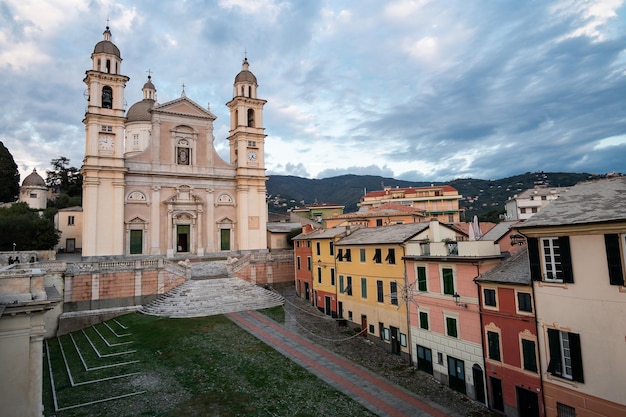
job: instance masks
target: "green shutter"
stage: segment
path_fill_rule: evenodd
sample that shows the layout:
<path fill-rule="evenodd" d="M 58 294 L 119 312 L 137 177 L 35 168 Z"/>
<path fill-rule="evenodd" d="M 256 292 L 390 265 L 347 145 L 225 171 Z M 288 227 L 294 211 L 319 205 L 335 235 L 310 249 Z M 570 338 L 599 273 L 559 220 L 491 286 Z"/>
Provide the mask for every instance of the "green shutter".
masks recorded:
<path fill-rule="evenodd" d="M 426 268 L 421 266 L 417 267 L 418 283 L 418 290 L 426 293 L 427 289 L 426 272 Z"/>
<path fill-rule="evenodd" d="M 452 269 L 443 268 L 442 272 L 443 274 L 444 294 L 453 295 L 454 293 L 454 288 L 453 273 Z"/>
<path fill-rule="evenodd" d="M 541 268 L 539 247 L 539 243 L 537 238 L 527 238 L 528 252 L 531 276 L 531 280 L 536 281 L 541 281 L 542 279 Z"/>
<path fill-rule="evenodd" d="M 604 234 L 605 242 L 607 261 L 609 273 L 610 285 L 624 285 L 624 280 L 619 240 L 619 234 Z"/>
<path fill-rule="evenodd" d="M 537 363 L 535 345 L 534 341 L 522 339 L 523 363 L 523 368 L 528 371 L 537 372 Z"/>
<path fill-rule="evenodd" d="M 570 246 L 570 241 L 568 236 L 558 237 L 558 243 L 560 248 L 561 254 L 561 262 L 563 273 L 563 282 L 568 283 L 573 283 L 574 281 L 572 264 Z"/>
<path fill-rule="evenodd" d="M 584 383 L 583 367 L 581 347 L 580 338 L 579 334 L 573 333 L 568 333 L 568 337 L 570 345 L 570 353 L 572 365 L 572 379 L 579 382 Z"/>

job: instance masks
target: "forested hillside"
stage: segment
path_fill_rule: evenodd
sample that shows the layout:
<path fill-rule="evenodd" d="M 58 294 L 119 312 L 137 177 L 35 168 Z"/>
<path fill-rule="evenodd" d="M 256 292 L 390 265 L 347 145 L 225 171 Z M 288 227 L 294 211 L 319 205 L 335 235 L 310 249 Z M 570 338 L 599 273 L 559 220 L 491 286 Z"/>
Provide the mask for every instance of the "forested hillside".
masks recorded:
<path fill-rule="evenodd" d="M 357 204 L 365 192 L 380 190 L 385 186 L 398 187 L 418 187 L 447 184 L 456 188 L 463 197 L 461 204 L 465 209 L 467 218 L 471 218 L 476 214 L 483 220 L 494 220 L 504 209 L 504 205 L 507 199 L 536 185 L 557 186 L 566 187 L 598 176 L 585 173 L 565 173 L 530 172 L 502 179 L 457 179 L 447 182 L 412 182 L 374 176 L 347 175 L 322 179 L 308 179 L 299 177 L 274 175 L 270 176 L 267 185 L 270 212 L 283 212 L 293 207 L 316 203 L 332 203 L 344 205 L 346 213 L 358 210 Z"/>

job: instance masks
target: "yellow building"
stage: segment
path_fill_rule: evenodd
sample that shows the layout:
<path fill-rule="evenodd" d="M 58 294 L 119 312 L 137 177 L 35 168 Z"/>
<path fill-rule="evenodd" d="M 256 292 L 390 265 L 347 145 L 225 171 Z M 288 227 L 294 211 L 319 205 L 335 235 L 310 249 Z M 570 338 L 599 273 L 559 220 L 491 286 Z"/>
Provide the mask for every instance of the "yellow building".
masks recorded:
<path fill-rule="evenodd" d="M 314 232 L 310 235 L 309 240 L 311 242 L 312 274 L 312 281 L 313 303 L 318 309 L 327 315 L 334 317 L 338 317 L 338 310 L 337 299 L 338 295 L 337 276 L 337 261 L 335 247 L 336 242 L 342 238 L 348 235 L 351 231 L 350 227 L 339 227 L 328 229 L 321 229 Z"/>
<path fill-rule="evenodd" d="M 61 232 L 60 240 L 55 249 L 61 252 L 65 252 L 72 253 L 81 251 L 82 245 L 83 209 L 79 206 L 75 206 L 61 209 L 55 214 L 54 219 L 55 228 Z"/>
<path fill-rule="evenodd" d="M 368 338 L 378 342 L 391 352 L 409 359 L 411 354 L 409 343 L 410 339 L 407 306 L 402 295 L 407 285 L 405 281 L 404 261 L 405 249 L 404 245 L 411 240 L 428 239 L 429 222 L 410 224 L 390 225 L 385 227 L 363 228 L 356 230 L 334 244 L 338 282 L 338 315 L 359 326 Z"/>
<path fill-rule="evenodd" d="M 295 215 L 314 221 L 326 227 L 325 222 L 326 219 L 331 219 L 343 214 L 344 206 L 342 205 L 330 203 L 316 203 L 303 207 L 295 207 L 292 211 Z"/>

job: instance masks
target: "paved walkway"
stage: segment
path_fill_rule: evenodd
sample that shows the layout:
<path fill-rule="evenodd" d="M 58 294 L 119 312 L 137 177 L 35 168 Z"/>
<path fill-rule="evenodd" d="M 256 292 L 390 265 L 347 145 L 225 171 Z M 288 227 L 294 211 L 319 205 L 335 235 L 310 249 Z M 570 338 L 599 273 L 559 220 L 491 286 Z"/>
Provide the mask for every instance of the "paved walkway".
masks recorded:
<path fill-rule="evenodd" d="M 347 360 L 299 335 L 261 314 L 255 311 L 229 313 L 227 316 L 238 325 L 281 353 L 345 394 L 380 416 L 388 417 L 460 417 L 459 415 L 443 408 L 439 405 L 421 400 L 418 396 L 370 371 Z"/>

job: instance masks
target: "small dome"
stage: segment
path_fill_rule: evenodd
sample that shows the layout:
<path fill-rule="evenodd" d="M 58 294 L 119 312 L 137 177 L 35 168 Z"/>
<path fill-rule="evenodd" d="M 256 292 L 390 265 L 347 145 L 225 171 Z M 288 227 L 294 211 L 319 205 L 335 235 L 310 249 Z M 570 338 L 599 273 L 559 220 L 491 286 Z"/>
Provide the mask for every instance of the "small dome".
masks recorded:
<path fill-rule="evenodd" d="M 109 27 L 107 26 L 103 34 L 105 39 L 96 44 L 94 48 L 94 54 L 102 53 L 115 55 L 116 57 L 121 58 L 120 52 L 117 46 L 110 41 L 111 33 Z"/>
<path fill-rule="evenodd" d="M 152 118 L 150 110 L 154 107 L 155 100 L 151 99 L 145 99 L 132 105 L 129 109 L 127 113 L 127 122 L 144 121 L 151 121 Z"/>
<path fill-rule="evenodd" d="M 143 89 L 151 89 L 156 90 L 156 88 L 152 82 L 151 81 L 150 77 L 147 78 L 149 78 L 147 82 L 144 84 Z"/>
<path fill-rule="evenodd" d="M 46 185 L 45 181 L 36 171 L 36 169 L 33 169 L 33 172 L 26 177 L 23 181 L 22 185 L 23 187 L 28 186 L 34 187 L 35 186 L 41 186 L 46 187 Z"/>
<path fill-rule="evenodd" d="M 243 82 L 247 82 L 257 84 L 257 80 L 255 75 L 250 71 L 248 70 L 249 64 L 247 60 L 247 58 L 245 58 L 242 66 L 242 70 L 235 78 L 235 83 Z"/>

